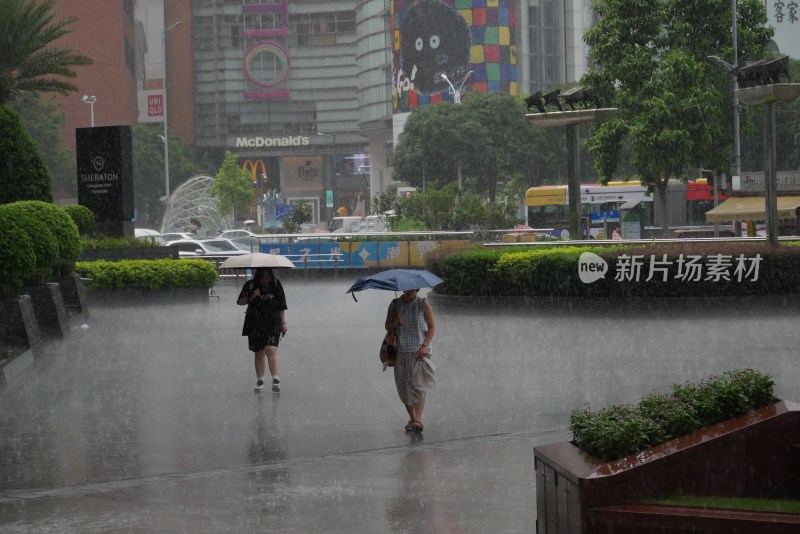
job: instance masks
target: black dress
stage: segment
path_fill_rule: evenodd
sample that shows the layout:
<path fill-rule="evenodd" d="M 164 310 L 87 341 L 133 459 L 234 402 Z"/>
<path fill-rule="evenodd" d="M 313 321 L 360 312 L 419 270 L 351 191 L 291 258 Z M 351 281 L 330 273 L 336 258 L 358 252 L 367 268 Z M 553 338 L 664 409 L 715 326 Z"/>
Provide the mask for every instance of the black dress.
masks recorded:
<path fill-rule="evenodd" d="M 257 352 L 267 346 L 278 346 L 281 338 L 281 325 L 280 312 L 287 309 L 285 293 L 279 280 L 273 279 L 265 286 L 260 289 L 261 296 L 251 301 L 250 300 L 256 284 L 255 280 L 248 280 L 244 285 L 237 300 L 245 296 L 249 302 L 245 314 L 245 318 L 242 331 L 242 336 L 247 336 L 250 351 Z"/>

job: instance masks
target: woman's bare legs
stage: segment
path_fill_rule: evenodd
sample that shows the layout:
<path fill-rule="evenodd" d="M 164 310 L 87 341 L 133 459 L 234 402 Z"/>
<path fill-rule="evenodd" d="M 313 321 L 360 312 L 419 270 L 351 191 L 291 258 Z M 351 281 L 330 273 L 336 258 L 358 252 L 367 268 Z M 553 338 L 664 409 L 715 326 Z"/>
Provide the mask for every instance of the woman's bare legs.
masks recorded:
<path fill-rule="evenodd" d="M 266 365 L 265 356 L 266 349 L 263 349 L 254 353 L 255 369 L 258 378 L 265 376 L 264 375 Z"/>
<path fill-rule="evenodd" d="M 270 372 L 272 376 L 280 376 L 280 361 L 279 356 L 278 347 L 274 346 L 268 346 L 264 349 L 266 357 Z M 262 364 L 263 366 L 263 359 Z"/>

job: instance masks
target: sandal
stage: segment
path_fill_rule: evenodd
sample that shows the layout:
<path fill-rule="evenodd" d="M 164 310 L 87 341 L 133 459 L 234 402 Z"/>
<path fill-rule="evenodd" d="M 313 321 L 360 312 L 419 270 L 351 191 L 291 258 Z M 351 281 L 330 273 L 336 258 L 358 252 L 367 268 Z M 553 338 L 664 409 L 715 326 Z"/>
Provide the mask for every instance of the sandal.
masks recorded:
<path fill-rule="evenodd" d="M 412 424 L 412 428 L 415 433 L 420 433 L 423 431 L 424 427 L 423 423 L 420 421 L 413 421 Z"/>
<path fill-rule="evenodd" d="M 413 420 L 409 420 L 407 424 L 405 426 L 405 431 L 408 432 L 412 431 L 414 427 L 414 422 Z"/>

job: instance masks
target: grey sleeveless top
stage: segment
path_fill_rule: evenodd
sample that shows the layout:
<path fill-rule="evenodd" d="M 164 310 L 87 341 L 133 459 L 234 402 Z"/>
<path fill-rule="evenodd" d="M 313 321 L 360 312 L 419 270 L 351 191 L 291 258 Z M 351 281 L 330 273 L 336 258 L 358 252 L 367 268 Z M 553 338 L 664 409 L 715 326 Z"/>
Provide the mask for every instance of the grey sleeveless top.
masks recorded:
<path fill-rule="evenodd" d="M 404 324 L 397 327 L 398 352 L 416 352 L 420 347 L 424 340 L 427 329 L 427 324 L 424 318 L 424 308 L 425 298 L 417 297 L 412 301 L 406 304 L 400 297 L 394 300 L 398 312 Z M 426 347 L 428 353 L 431 353 L 431 346 Z"/>

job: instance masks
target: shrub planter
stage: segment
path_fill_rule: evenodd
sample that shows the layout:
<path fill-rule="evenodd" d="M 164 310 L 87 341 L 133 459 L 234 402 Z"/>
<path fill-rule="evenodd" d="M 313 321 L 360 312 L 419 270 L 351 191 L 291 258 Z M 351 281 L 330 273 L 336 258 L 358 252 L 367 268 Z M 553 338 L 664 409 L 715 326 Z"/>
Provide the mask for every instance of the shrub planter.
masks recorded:
<path fill-rule="evenodd" d="M 69 321 L 58 283 L 50 283 L 24 288 L 22 293 L 30 295 L 40 334 L 45 338 L 63 338 L 70 332 Z"/>
<path fill-rule="evenodd" d="M 40 354 L 42 343 L 30 295 L 21 295 L 14 299 L 0 300 L 0 350 L 0 369 L 0 383 L 6 383 L 33 363 L 34 352 Z"/>
<path fill-rule="evenodd" d="M 84 249 L 80 256 L 79 261 L 89 261 L 104 260 L 109 261 L 132 260 L 145 260 L 170 258 L 175 259 L 179 259 L 179 251 L 177 246 L 157 246 L 155 247 L 136 247 L 124 248 L 102 249 Z"/>
<path fill-rule="evenodd" d="M 670 497 L 678 494 L 796 500 L 800 498 L 800 404 L 780 400 L 746 415 L 731 419 L 612 462 L 604 462 L 582 451 L 569 442 L 534 447 L 537 502 L 537 530 L 540 534 L 626 532 L 667 532 L 689 530 L 708 533 L 751 532 L 768 533 L 800 532 L 800 514 L 774 513 L 665 506 L 641 504 L 642 500 Z"/>

